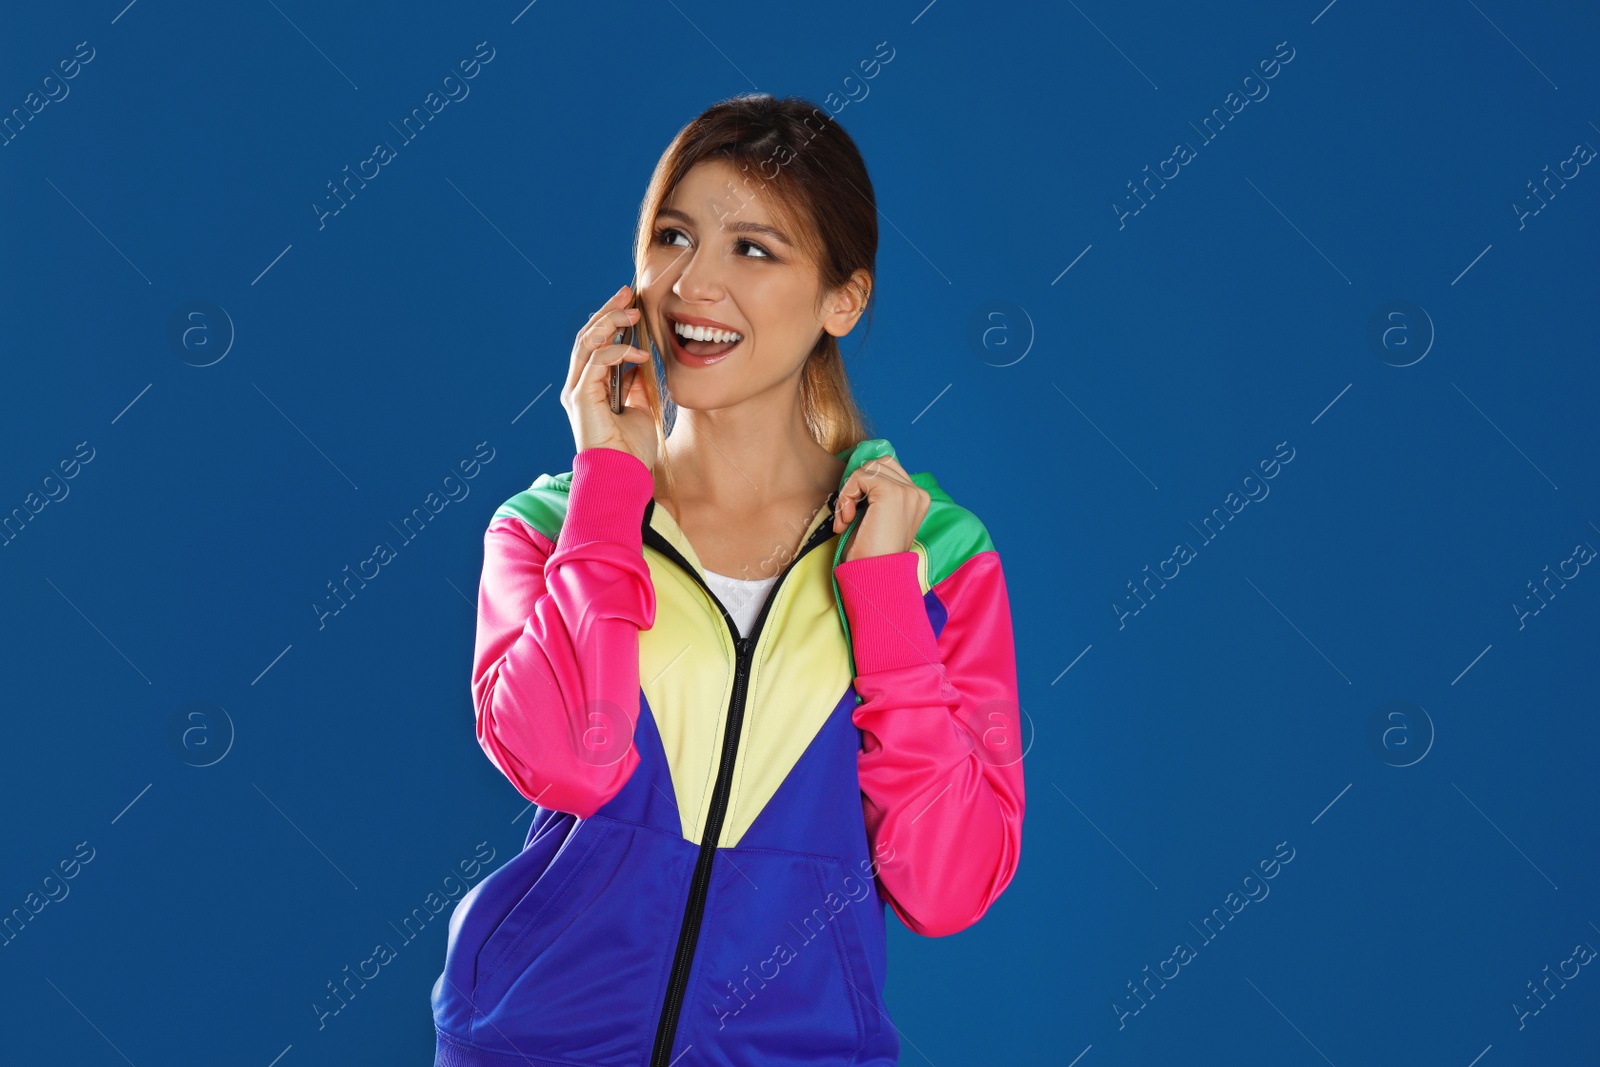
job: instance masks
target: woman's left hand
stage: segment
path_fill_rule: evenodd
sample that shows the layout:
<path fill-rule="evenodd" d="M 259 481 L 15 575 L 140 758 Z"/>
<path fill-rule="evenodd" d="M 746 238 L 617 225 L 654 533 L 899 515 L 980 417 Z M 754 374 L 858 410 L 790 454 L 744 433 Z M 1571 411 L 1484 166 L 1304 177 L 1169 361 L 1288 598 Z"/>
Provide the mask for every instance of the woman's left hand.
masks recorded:
<path fill-rule="evenodd" d="M 912 482 L 910 476 L 896 459 L 887 456 L 867 462 L 853 472 L 841 488 L 833 521 L 834 532 L 841 532 L 854 520 L 859 510 L 867 505 L 862 521 L 850 538 L 843 562 L 912 550 L 914 537 L 931 505 L 931 494 Z"/>

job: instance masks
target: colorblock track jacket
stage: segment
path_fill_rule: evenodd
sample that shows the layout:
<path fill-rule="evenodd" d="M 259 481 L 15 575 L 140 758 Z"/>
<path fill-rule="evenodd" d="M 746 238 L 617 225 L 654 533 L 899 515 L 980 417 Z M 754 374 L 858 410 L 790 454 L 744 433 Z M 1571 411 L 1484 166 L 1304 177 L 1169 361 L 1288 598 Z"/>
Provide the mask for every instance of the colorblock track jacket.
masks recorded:
<path fill-rule="evenodd" d="M 478 743 L 535 809 L 523 850 L 467 893 L 452 912 L 444 968 L 432 991 L 438 1064 L 553 1067 L 816 1067 L 888 1067 L 899 1062 L 899 1039 L 886 1007 L 886 908 L 922 936 L 948 936 L 976 922 L 1009 884 L 1018 866 L 1025 801 L 1012 619 L 999 557 L 984 526 L 922 471 L 911 476 L 933 499 L 909 551 L 841 562 L 858 518 L 840 535 L 831 531 L 837 489 L 807 529 L 800 552 L 781 571 L 747 636 L 712 592 L 693 549 L 666 509 L 656 505 L 650 469 L 620 449 L 580 450 L 569 473 L 542 476 L 495 511 L 486 532 L 472 681 Z M 840 484 L 863 463 L 895 453 L 887 440 L 873 438 L 837 455 L 848 463 Z"/>

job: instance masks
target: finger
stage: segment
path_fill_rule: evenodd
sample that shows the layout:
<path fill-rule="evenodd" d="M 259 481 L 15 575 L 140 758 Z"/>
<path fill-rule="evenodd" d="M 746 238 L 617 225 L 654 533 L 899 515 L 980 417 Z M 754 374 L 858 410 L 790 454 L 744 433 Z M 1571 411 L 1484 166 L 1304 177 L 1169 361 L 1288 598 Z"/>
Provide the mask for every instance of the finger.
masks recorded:
<path fill-rule="evenodd" d="M 604 326 L 609 326 L 612 332 L 637 322 L 642 313 L 638 307 L 630 306 L 604 311 L 591 326 L 591 329 L 598 329 Z"/>
<path fill-rule="evenodd" d="M 635 307 L 609 310 L 580 335 L 580 344 L 591 350 L 616 342 L 618 332 L 637 322 L 641 313 Z"/>
<path fill-rule="evenodd" d="M 573 398 L 573 408 L 611 408 L 611 367 L 622 365 L 622 405 L 627 406 L 627 400 L 634 392 L 634 383 L 629 378 L 629 365 L 636 366 L 651 358 L 649 354 L 626 344 L 609 344 L 601 349 L 595 349 L 578 369 L 578 374 L 567 396 Z"/>
<path fill-rule="evenodd" d="M 627 310 L 633 303 L 635 294 L 631 287 L 624 285 L 598 309 L 593 313 L 578 332 L 577 337 L 579 341 L 591 332 L 607 322 L 620 322 L 619 314 Z"/>
<path fill-rule="evenodd" d="M 627 364 L 640 364 L 652 357 L 640 348 L 624 344 L 611 344 L 595 349 L 584 364 L 579 374 L 577 388 L 581 390 L 597 387 L 608 394 L 607 374 L 613 365 L 624 364 L 624 374 Z"/>
<path fill-rule="evenodd" d="M 904 485 L 914 484 L 905 468 L 892 456 L 883 456 L 868 463 L 873 469 L 872 473 L 888 481 Z"/>
<path fill-rule="evenodd" d="M 835 504 L 836 517 L 842 516 L 857 486 L 859 470 L 849 476 L 840 488 Z"/>
<path fill-rule="evenodd" d="M 613 293 L 597 311 L 596 316 L 602 314 L 607 311 L 626 306 L 631 300 L 634 294 L 634 290 L 630 284 L 624 283 L 617 291 Z"/>
<path fill-rule="evenodd" d="M 625 309 L 633 300 L 635 293 L 631 286 L 626 284 L 621 287 L 598 309 L 589 318 L 578 332 L 568 369 L 567 386 L 571 387 L 578 381 L 588 349 L 596 346 L 582 344 L 582 338 L 607 314 Z"/>
<path fill-rule="evenodd" d="M 607 371 L 614 365 L 622 364 L 625 371 L 628 364 L 641 364 L 650 359 L 650 354 L 639 348 L 624 344 L 609 344 L 594 350 L 585 366 L 580 381 L 603 380 Z"/>
<path fill-rule="evenodd" d="M 859 508 L 859 497 L 855 495 L 842 498 L 839 516 L 841 524 L 847 525 L 854 520 Z"/>
<path fill-rule="evenodd" d="M 602 324 L 598 333 L 581 335 L 575 347 L 568 384 L 569 389 L 581 388 L 585 382 L 594 380 L 596 374 L 603 374 L 603 369 L 626 358 L 629 352 L 643 351 L 631 345 L 613 343 L 614 331 L 606 324 Z M 601 371 L 590 373 L 591 369 L 596 366 L 595 357 L 604 353 L 598 361 Z M 617 350 L 608 353 L 609 348 Z"/>
<path fill-rule="evenodd" d="M 624 389 L 624 406 L 648 410 L 650 406 L 650 391 L 656 384 L 653 368 L 646 368 L 650 358 L 647 354 L 634 370 L 623 372 L 629 377 Z"/>

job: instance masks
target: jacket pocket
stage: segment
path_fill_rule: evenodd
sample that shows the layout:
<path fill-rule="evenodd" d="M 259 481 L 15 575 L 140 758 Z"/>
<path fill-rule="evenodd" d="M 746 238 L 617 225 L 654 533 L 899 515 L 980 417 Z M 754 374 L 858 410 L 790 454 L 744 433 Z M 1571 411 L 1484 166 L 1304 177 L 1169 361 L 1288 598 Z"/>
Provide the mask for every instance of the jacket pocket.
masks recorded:
<path fill-rule="evenodd" d="M 532 903 L 537 909 L 536 896 L 551 897 L 556 878 L 545 878 L 558 863 L 568 843 L 575 844 L 581 824 L 573 814 L 552 813 L 536 833 L 532 830 L 522 850 L 474 886 L 458 902 L 451 915 L 444 968 L 435 984 L 432 997 L 436 1026 L 457 1037 L 465 1039 L 478 1012 L 475 1003 L 485 948 L 498 944 L 495 937 L 518 908 Z M 581 842 L 587 847 L 587 830 Z M 568 861 L 576 856 L 576 852 L 567 854 Z"/>
<path fill-rule="evenodd" d="M 517 876 L 524 891 L 497 921 L 477 946 L 471 995 L 446 991 L 446 1033 L 485 1048 L 598 1067 L 633 1067 L 651 1047 L 696 849 L 677 835 L 596 815 L 579 821 L 542 868 L 530 867 Z M 529 848 L 552 847 L 542 834 Z"/>
<path fill-rule="evenodd" d="M 606 827 L 579 820 L 572 831 L 557 843 L 555 852 L 517 902 L 486 937 L 476 956 L 474 987 L 479 988 L 520 954 L 535 952 L 546 934 L 554 935 L 552 919 L 563 915 L 561 903 L 601 844 Z M 537 849 L 544 838 L 530 845 L 530 849 Z"/>
<path fill-rule="evenodd" d="M 841 863 L 830 857 L 774 850 L 734 848 L 719 850 L 675 1052 L 690 1043 L 724 1050 L 727 1062 L 760 1063 L 768 1067 L 851 1064 L 879 1026 L 866 1015 L 875 1013 L 876 991 L 861 942 L 863 928 L 851 911 L 876 906 L 871 883 L 848 875 Z"/>
<path fill-rule="evenodd" d="M 887 1030 L 892 1033 L 881 991 L 885 977 L 871 963 L 886 956 L 886 935 L 883 922 L 883 905 L 872 879 L 858 874 L 852 875 L 840 861 L 827 857 L 822 860 L 832 887 L 849 887 L 844 894 L 847 904 L 836 917 L 840 925 L 841 950 L 860 1008 L 865 1038 L 864 1052 L 876 1051 Z"/>

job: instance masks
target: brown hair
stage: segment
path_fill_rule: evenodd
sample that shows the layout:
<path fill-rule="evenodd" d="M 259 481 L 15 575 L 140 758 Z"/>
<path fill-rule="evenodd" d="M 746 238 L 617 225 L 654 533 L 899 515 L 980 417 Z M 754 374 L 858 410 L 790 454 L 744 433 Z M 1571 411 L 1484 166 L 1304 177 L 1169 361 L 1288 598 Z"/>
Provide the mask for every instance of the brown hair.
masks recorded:
<path fill-rule="evenodd" d="M 874 192 L 862 156 L 853 140 L 830 114 L 798 96 L 778 99 L 762 92 L 735 96 L 715 103 L 679 131 L 658 161 L 641 204 L 634 244 L 636 279 L 652 238 L 656 214 L 694 164 L 710 159 L 726 160 L 742 171 L 745 191 L 756 190 L 771 197 L 775 212 L 818 267 L 823 292 L 843 286 L 858 268 L 874 278 L 878 231 Z M 824 330 L 801 370 L 800 399 L 803 417 L 813 438 L 832 454 L 850 448 L 871 436 L 867 419 L 855 403 L 837 338 Z M 657 390 L 647 390 L 656 420 L 659 454 L 670 493 L 674 484 L 666 447 L 667 418 Z M 870 288 L 866 308 L 869 329 L 875 298 Z"/>

